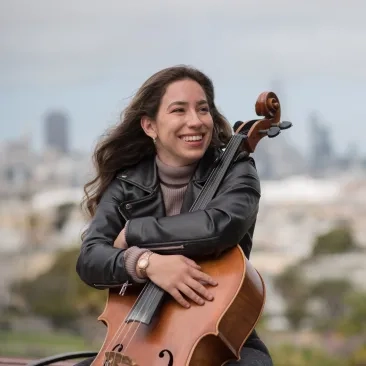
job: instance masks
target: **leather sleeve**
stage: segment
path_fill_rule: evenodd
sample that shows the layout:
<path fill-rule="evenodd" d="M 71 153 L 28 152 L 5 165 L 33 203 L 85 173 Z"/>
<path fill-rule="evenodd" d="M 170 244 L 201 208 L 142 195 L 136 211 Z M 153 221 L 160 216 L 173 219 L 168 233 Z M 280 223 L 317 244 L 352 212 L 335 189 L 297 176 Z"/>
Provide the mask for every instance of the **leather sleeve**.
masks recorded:
<path fill-rule="evenodd" d="M 161 254 L 182 254 L 191 258 L 201 258 L 207 256 L 218 256 L 224 251 L 238 244 L 241 239 L 255 222 L 258 211 L 260 196 L 260 183 L 254 163 L 252 159 L 245 158 L 237 161 L 231 167 L 214 198 L 204 210 L 179 214 L 180 215 L 159 218 L 151 217 L 134 218 L 130 220 L 126 233 L 126 240 L 129 246 L 137 246 L 150 249 Z"/>
<path fill-rule="evenodd" d="M 124 263 L 123 254 L 125 250 L 113 247 L 114 241 L 125 225 L 125 221 L 118 210 L 119 204 L 122 200 L 122 188 L 119 181 L 116 178 L 109 186 L 103 195 L 97 207 L 96 212 L 89 225 L 84 236 L 79 256 L 77 260 L 76 269 L 81 279 L 90 286 L 101 289 L 121 286 L 125 282 L 129 279 Z"/>

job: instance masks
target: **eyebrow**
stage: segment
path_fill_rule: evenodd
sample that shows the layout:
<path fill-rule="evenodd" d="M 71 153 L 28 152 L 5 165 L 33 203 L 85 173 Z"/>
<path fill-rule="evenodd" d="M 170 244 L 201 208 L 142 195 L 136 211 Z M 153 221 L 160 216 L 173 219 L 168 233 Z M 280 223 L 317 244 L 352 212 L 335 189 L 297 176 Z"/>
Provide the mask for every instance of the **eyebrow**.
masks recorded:
<path fill-rule="evenodd" d="M 170 103 L 168 107 L 168 109 L 173 105 L 180 105 L 184 106 L 188 104 L 188 102 L 182 101 L 175 101 L 171 103 Z M 197 102 L 197 106 L 198 105 L 208 104 L 207 100 L 201 100 Z"/>

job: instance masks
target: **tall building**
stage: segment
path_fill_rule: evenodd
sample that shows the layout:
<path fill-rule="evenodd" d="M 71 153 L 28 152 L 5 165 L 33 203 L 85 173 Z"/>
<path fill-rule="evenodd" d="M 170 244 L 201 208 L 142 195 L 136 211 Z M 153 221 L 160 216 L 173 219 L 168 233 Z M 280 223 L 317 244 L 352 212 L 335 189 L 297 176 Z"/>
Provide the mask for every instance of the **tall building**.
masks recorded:
<path fill-rule="evenodd" d="M 334 162 L 334 154 L 333 147 L 331 139 L 331 131 L 325 124 L 321 122 L 319 116 L 314 112 L 309 116 L 310 142 L 310 165 L 312 173 L 317 175 L 321 174 L 322 175 L 326 173 L 331 167 Z"/>
<path fill-rule="evenodd" d="M 45 136 L 45 142 L 46 148 L 51 148 L 63 153 L 69 153 L 69 121 L 68 117 L 65 112 L 59 111 L 52 111 L 46 115 L 44 128 Z"/>

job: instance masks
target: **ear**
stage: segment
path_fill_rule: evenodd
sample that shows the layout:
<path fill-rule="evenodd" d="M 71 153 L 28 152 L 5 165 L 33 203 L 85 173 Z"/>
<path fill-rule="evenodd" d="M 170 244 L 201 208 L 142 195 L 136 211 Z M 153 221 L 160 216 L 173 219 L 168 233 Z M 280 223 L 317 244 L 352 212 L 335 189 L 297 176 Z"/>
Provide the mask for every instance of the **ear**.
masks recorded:
<path fill-rule="evenodd" d="M 144 131 L 146 135 L 154 139 L 155 138 L 157 138 L 157 134 L 155 130 L 155 122 L 146 116 L 143 116 L 141 119 L 141 126 Z"/>

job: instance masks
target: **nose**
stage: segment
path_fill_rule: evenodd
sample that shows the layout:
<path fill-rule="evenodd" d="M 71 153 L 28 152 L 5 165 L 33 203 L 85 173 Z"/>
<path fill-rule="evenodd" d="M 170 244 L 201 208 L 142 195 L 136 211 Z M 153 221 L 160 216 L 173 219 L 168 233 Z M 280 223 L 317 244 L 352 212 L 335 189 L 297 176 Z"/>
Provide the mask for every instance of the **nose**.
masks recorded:
<path fill-rule="evenodd" d="M 198 128 L 202 126 L 202 122 L 198 115 L 196 111 L 193 111 L 188 117 L 187 126 L 191 128 Z"/>

